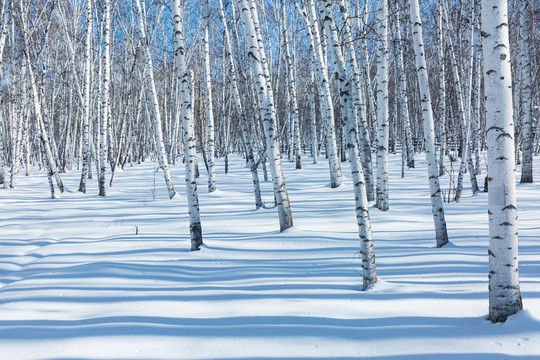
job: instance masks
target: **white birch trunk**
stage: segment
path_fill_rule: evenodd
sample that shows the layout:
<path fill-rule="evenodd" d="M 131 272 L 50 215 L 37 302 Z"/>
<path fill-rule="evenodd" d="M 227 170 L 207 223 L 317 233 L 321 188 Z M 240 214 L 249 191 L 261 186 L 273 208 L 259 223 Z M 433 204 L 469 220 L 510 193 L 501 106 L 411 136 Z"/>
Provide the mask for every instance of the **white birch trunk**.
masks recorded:
<path fill-rule="evenodd" d="M 273 92 L 271 86 L 270 77 L 264 49 L 258 26 L 257 12 L 256 7 L 253 3 L 249 4 L 247 0 L 237 0 L 246 37 L 246 43 L 248 50 L 247 56 L 250 62 L 253 74 L 257 84 L 259 108 L 263 121 L 266 143 L 266 151 L 270 165 L 275 198 L 279 216 L 280 228 L 281 232 L 293 226 L 291 209 L 281 164 L 281 158 L 277 141 L 277 125 L 275 107 L 273 101 Z"/>
<path fill-rule="evenodd" d="M 291 124 L 293 129 L 292 134 L 292 144 L 294 144 L 294 154 L 296 162 L 296 169 L 302 169 L 301 160 L 300 138 L 299 133 L 299 123 L 298 104 L 296 90 L 296 81 L 289 46 L 289 36 L 287 30 L 287 19 L 284 5 L 282 5 L 283 32 L 285 55 L 287 66 L 287 78 L 289 82 L 288 89 L 290 96 L 290 100 L 292 119 Z"/>
<path fill-rule="evenodd" d="M 54 186 L 52 180 L 53 176 L 61 193 L 65 190 L 59 174 L 50 144 L 48 134 L 43 121 L 41 103 L 36 81 L 35 74 L 31 63 L 30 54 L 27 41 L 28 32 L 22 0 L 19 0 L 19 13 L 21 22 L 21 26 L 23 34 L 22 38 L 23 42 L 23 49 L 24 53 L 32 90 L 34 108 L 36 120 L 42 143 L 45 154 L 44 158 L 46 163 L 51 193 L 51 198 L 55 198 Z"/>
<path fill-rule="evenodd" d="M 86 17 L 87 25 L 85 43 L 85 70 L 84 87 L 83 132 L 83 155 L 82 166 L 83 166 L 79 188 L 80 192 L 86 193 L 86 182 L 88 177 L 88 173 L 91 165 L 90 140 L 90 86 L 92 61 L 91 50 L 93 17 L 92 8 L 92 0 L 86 0 Z"/>
<path fill-rule="evenodd" d="M 138 19 L 141 39 L 146 57 L 146 65 L 148 69 L 148 79 L 151 91 L 154 115 L 156 138 L 158 149 L 158 158 L 160 166 L 163 169 L 165 181 L 168 191 L 169 198 L 173 198 L 176 193 L 173 185 L 168 162 L 166 152 L 162 128 L 162 121 L 159 106 L 159 102 L 154 78 L 152 56 L 150 51 L 149 42 L 146 33 L 144 21 L 144 14 L 141 7 L 140 0 L 135 0 L 136 9 L 138 13 Z"/>
<path fill-rule="evenodd" d="M 401 122 L 404 129 L 405 138 L 403 144 L 406 148 L 407 158 L 407 165 L 410 169 L 415 167 L 414 160 L 414 148 L 410 123 L 407 89 L 407 83 L 404 62 L 404 51 L 403 47 L 404 41 L 401 34 L 401 28 L 399 7 L 397 1 L 395 5 L 396 13 L 396 19 L 395 23 L 396 29 L 396 35 L 397 39 L 396 44 L 398 48 L 398 59 L 395 59 L 398 69 L 398 78 L 397 80 L 400 103 L 400 112 Z"/>
<path fill-rule="evenodd" d="M 437 30 L 438 40 L 438 53 L 437 51 L 439 66 L 440 64 L 439 75 L 440 98 L 439 105 L 439 139 L 440 143 L 439 156 L 439 176 L 442 176 L 446 174 L 444 163 L 446 148 L 446 104 L 447 100 L 446 98 L 447 94 L 446 89 L 446 70 L 444 50 L 444 39 L 443 16 L 441 7 L 438 7 L 438 26 Z"/>
<path fill-rule="evenodd" d="M 108 138 L 110 90 L 110 34 L 111 12 L 111 7 L 110 0 L 105 0 L 105 7 L 103 15 L 104 28 L 103 31 L 103 48 L 102 69 L 103 73 L 102 81 L 100 125 L 100 145 L 99 149 L 100 165 L 100 169 L 98 181 L 99 191 L 99 196 L 106 196 L 106 172 L 108 152 Z"/>
<path fill-rule="evenodd" d="M 378 37 L 377 42 L 377 136 L 377 154 L 376 158 L 377 168 L 376 195 L 376 207 L 382 211 L 389 210 L 388 181 L 388 151 L 389 129 L 388 87 L 388 46 L 387 35 L 388 11 L 387 0 L 377 0 L 377 33 Z"/>
<path fill-rule="evenodd" d="M 361 244 L 361 251 L 363 275 L 363 289 L 365 290 L 374 285 L 377 281 L 377 277 L 370 220 L 365 182 L 358 149 L 356 123 L 353 108 L 352 99 L 349 90 L 349 84 L 344 57 L 341 50 L 336 27 L 332 18 L 332 6 L 330 0 L 319 0 L 320 18 L 323 19 L 324 28 L 326 32 L 331 54 L 334 64 L 334 68 L 339 87 L 341 111 L 342 118 L 346 126 L 347 140 L 346 147 L 348 151 L 349 159 L 354 187 L 357 222 Z"/>
<path fill-rule="evenodd" d="M 339 7 L 345 38 L 345 45 L 347 49 L 347 55 L 350 67 L 353 73 L 351 85 L 353 100 L 355 107 L 355 113 L 360 132 L 359 143 L 361 157 L 367 195 L 368 200 L 375 200 L 375 191 L 373 181 L 373 173 L 369 131 L 366 114 L 366 98 L 363 89 L 363 80 L 361 74 L 364 72 L 360 70 L 356 56 L 356 51 L 349 22 L 349 17 L 344 0 L 340 0 Z"/>
<path fill-rule="evenodd" d="M 317 80 L 317 88 L 319 96 L 321 112 L 321 122 L 323 123 L 326 137 L 326 149 L 329 163 L 330 179 L 330 187 L 335 188 L 340 187 L 342 180 L 342 173 L 337 151 L 337 146 L 335 126 L 334 111 L 328 76 L 328 72 L 322 48 L 318 22 L 315 16 L 315 13 L 313 0 L 309 0 L 307 6 L 307 11 L 302 10 L 297 4 L 296 6 L 297 12 L 300 14 L 304 22 L 306 30 L 310 43 L 312 58 L 311 66 Z"/>
<path fill-rule="evenodd" d="M 310 94 L 310 109 L 311 131 L 311 146 L 312 144 L 311 151 L 313 160 L 313 164 L 318 164 L 318 143 L 317 130 L 316 113 L 315 92 L 317 88 L 315 82 L 315 75 L 312 67 L 311 74 L 311 85 L 312 83 Z"/>
<path fill-rule="evenodd" d="M 204 49 L 205 57 L 204 55 L 205 75 L 206 105 L 207 127 L 207 152 L 208 176 L 208 192 L 212 194 L 216 189 L 215 158 L 214 121 L 214 112 L 213 110 L 211 81 L 210 62 L 209 34 L 210 20 L 210 10 L 208 0 L 203 3 L 204 20 Z"/>
<path fill-rule="evenodd" d="M 258 175 L 257 166 L 255 162 L 251 140 L 243 104 L 238 87 L 236 76 L 236 68 L 232 53 L 232 49 L 227 22 L 223 6 L 222 0 L 218 0 L 219 12 L 220 19 L 223 27 L 223 34 L 225 42 L 225 48 L 229 69 L 229 74 L 235 103 L 238 113 L 240 116 L 240 123 L 243 137 L 244 145 L 246 149 L 248 165 L 249 165 L 253 183 L 256 209 L 262 208 L 262 199 Z"/>
<path fill-rule="evenodd" d="M 443 247 L 448 241 L 448 237 L 440 188 L 434 138 L 434 124 L 426 60 L 425 56 L 421 21 L 418 0 L 409 0 L 413 39 L 415 50 L 415 59 L 421 98 L 422 113 L 424 126 L 424 134 L 430 191 L 430 195 L 435 228 L 437 248 Z"/>
<path fill-rule="evenodd" d="M 514 156 L 512 84 L 507 6 L 507 0 L 482 0 L 481 22 L 482 26 L 484 72 L 486 108 L 488 159 L 488 180 L 489 184 L 488 201 L 489 227 L 489 319 L 493 322 L 503 322 L 511 315 L 522 309 L 522 301 L 520 292 L 518 266 L 518 232 Z"/>
<path fill-rule="evenodd" d="M 180 87 L 180 96 L 182 103 L 183 138 L 185 157 L 185 179 L 190 220 L 191 250 L 196 252 L 203 243 L 197 187 L 195 174 L 196 154 L 196 150 L 195 135 L 193 121 L 193 103 L 192 84 L 193 76 L 187 70 L 185 58 L 185 51 L 183 27 L 183 10 L 180 0 L 174 0 L 173 9 L 174 43 L 175 69 L 177 78 L 177 83 Z"/>
<path fill-rule="evenodd" d="M 522 142 L 522 170 L 520 183 L 533 183 L 533 145 L 534 135 L 532 127 L 532 78 L 531 57 L 530 24 L 531 20 L 530 9 L 531 0 L 519 0 L 520 8 L 519 7 L 520 20 L 520 35 L 519 42 L 521 58 L 521 80 L 520 84 L 515 84 L 521 88 L 521 120 L 522 130 L 521 134 Z"/>

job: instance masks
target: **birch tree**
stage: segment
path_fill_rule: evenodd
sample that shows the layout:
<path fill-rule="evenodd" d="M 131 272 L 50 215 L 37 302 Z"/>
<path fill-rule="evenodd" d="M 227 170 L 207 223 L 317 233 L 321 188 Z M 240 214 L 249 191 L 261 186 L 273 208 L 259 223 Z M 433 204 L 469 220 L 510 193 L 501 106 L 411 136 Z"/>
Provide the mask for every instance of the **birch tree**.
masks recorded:
<path fill-rule="evenodd" d="M 521 59 L 521 83 L 517 85 L 520 86 L 521 98 L 521 104 L 520 104 L 522 119 L 521 117 L 522 132 L 521 132 L 523 152 L 522 162 L 521 183 L 533 183 L 533 148 L 534 136 L 532 124 L 532 73 L 531 60 L 530 23 L 531 21 L 530 8 L 531 1 L 525 0 L 519 0 L 520 30 L 520 34 L 519 43 Z"/>
<path fill-rule="evenodd" d="M 208 189 L 209 193 L 214 192 L 216 188 L 215 159 L 214 120 L 214 115 L 212 99 L 212 84 L 210 68 L 210 44 L 209 39 L 210 17 L 210 9 L 208 0 L 205 0 L 202 6 L 203 8 L 204 20 L 203 18 L 204 26 L 204 37 L 203 35 L 204 49 L 205 83 L 207 130 L 207 146 L 208 178 Z"/>
<path fill-rule="evenodd" d="M 257 10 L 255 4 L 246 0 L 237 0 L 238 7 L 240 10 L 240 14 L 245 33 L 248 52 L 247 56 L 251 65 L 251 69 L 257 85 L 257 93 L 259 108 L 263 122 L 266 144 L 266 151 L 270 165 L 275 198 L 279 216 L 280 228 L 281 232 L 293 226 L 292 214 L 284 177 L 281 164 L 281 158 L 277 138 L 277 128 L 276 113 L 274 104 L 273 93 L 265 52 L 260 32 L 257 15 Z"/>
<path fill-rule="evenodd" d="M 110 36 L 111 14 L 111 4 L 110 0 L 105 0 L 103 16 L 104 29 L 103 30 L 103 52 L 102 67 L 103 71 L 102 78 L 101 100 L 100 143 L 100 149 L 99 153 L 100 159 L 100 169 L 98 178 L 99 194 L 101 196 L 106 196 L 106 173 L 108 153 L 108 132 L 110 124 L 109 118 L 110 104 Z"/>
<path fill-rule="evenodd" d="M 523 309 L 519 283 L 518 262 L 518 234 L 514 155 L 514 136 L 512 109 L 512 83 L 507 4 L 506 0 L 482 0 L 481 20 L 482 24 L 484 70 L 486 109 L 488 180 L 489 185 L 488 200 L 489 229 L 489 319 L 493 322 L 504 322 L 511 315 Z"/>
<path fill-rule="evenodd" d="M 256 209 L 262 207 L 262 201 L 259 178 L 257 168 L 254 157 L 252 144 L 246 118 L 246 115 L 238 87 L 236 72 L 236 66 L 234 61 L 231 42 L 227 22 L 223 5 L 223 0 L 217 0 L 219 8 L 219 15 L 223 29 L 223 35 L 225 43 L 225 51 L 228 64 L 228 68 L 234 101 L 240 118 L 240 122 L 244 144 L 247 156 L 248 165 L 249 165 L 253 183 Z"/>
<path fill-rule="evenodd" d="M 347 139 L 346 147 L 348 150 L 349 160 L 354 187 L 357 223 L 361 242 L 361 251 L 363 275 L 363 290 L 367 289 L 376 283 L 377 278 L 370 220 L 368 208 L 369 208 L 365 186 L 365 182 L 358 149 L 356 123 L 349 88 L 349 84 L 344 57 L 340 46 L 336 27 L 332 17 L 332 4 L 330 0 L 319 0 L 320 16 L 323 21 L 324 29 L 326 33 L 330 50 L 331 56 L 333 60 L 336 79 L 339 87 L 341 114 L 346 127 Z"/>
<path fill-rule="evenodd" d="M 193 76 L 187 69 L 185 57 L 185 51 L 183 21 L 183 10 L 180 0 L 174 0 L 173 9 L 174 43 L 175 70 L 177 78 L 177 83 L 180 88 L 180 96 L 182 103 L 183 135 L 185 158 L 185 179 L 190 220 L 191 251 L 198 251 L 203 242 L 196 178 L 195 176 L 196 152 L 195 136 L 193 122 L 193 99 L 192 88 Z"/>
<path fill-rule="evenodd" d="M 387 37 L 388 11 L 387 0 L 377 0 L 377 11 L 376 9 L 377 20 L 377 86 L 377 158 L 376 205 L 378 209 L 385 211 L 389 209 L 388 182 L 388 156 L 389 122 L 388 91 L 388 42 Z"/>
<path fill-rule="evenodd" d="M 152 56 L 150 50 L 149 43 L 144 22 L 144 18 L 145 14 L 142 10 L 140 0 L 135 0 L 136 9 L 138 14 L 139 27 L 142 45 L 143 47 L 146 59 L 146 65 L 148 69 L 148 79 L 152 97 L 155 124 L 154 128 L 157 140 L 159 164 L 164 173 L 165 182 L 168 190 L 169 198 L 173 198 L 176 193 L 174 187 L 171 176 L 165 148 L 162 126 L 162 121 L 157 91 L 154 78 Z"/>
<path fill-rule="evenodd" d="M 296 89 L 296 81 L 289 46 L 289 37 L 287 29 L 287 18 L 284 5 L 282 2 L 282 12 L 283 30 L 284 48 L 287 68 L 288 90 L 290 97 L 290 102 L 292 118 L 291 124 L 294 130 L 292 133 L 293 137 L 292 143 L 294 144 L 294 154 L 296 161 L 296 169 L 302 169 L 301 160 L 300 137 L 298 103 Z"/>
<path fill-rule="evenodd" d="M 315 15 L 315 5 L 313 0 L 307 0 L 305 9 L 303 9 L 296 3 L 296 8 L 304 22 L 306 32 L 310 42 L 311 66 L 316 78 L 321 111 L 321 121 L 325 123 L 324 128 L 326 137 L 326 150 L 329 162 L 330 180 L 330 184 L 331 188 L 336 188 L 340 186 L 342 182 L 342 173 L 337 153 L 337 147 L 335 127 L 334 109 L 326 63 L 319 31 L 319 23 Z"/>
<path fill-rule="evenodd" d="M 91 53 L 92 41 L 92 25 L 93 21 L 92 4 L 92 0 L 86 0 L 86 19 L 87 25 L 85 41 L 85 52 L 84 56 L 85 60 L 84 95 L 83 126 L 83 153 L 82 166 L 83 166 L 79 188 L 80 192 L 86 193 L 86 183 L 88 176 L 88 172 L 91 166 L 90 161 L 90 95 L 90 88 L 92 59 Z"/>
<path fill-rule="evenodd" d="M 420 91 L 423 121 L 424 125 L 424 137 L 426 149 L 426 153 L 432 210 L 434 221 L 437 247 L 443 247 L 448 241 L 447 229 L 442 201 L 439 181 L 436 154 L 434 139 L 434 125 L 432 107 L 424 45 L 423 37 L 422 24 L 418 0 L 409 0 L 412 31 L 414 46 L 416 68 L 417 72 Z"/>
<path fill-rule="evenodd" d="M 41 99 L 39 94 L 34 71 L 31 60 L 29 47 L 28 46 L 28 29 L 22 0 L 19 0 L 19 17 L 22 33 L 22 41 L 24 56 L 27 68 L 31 86 L 36 121 L 39 131 L 42 144 L 45 154 L 44 158 L 46 162 L 46 166 L 48 174 L 49 183 L 51 194 L 51 198 L 55 198 L 55 191 L 53 181 L 53 176 L 55 180 L 58 188 L 62 193 L 65 190 L 57 168 L 56 163 L 51 146 L 48 133 L 43 122 L 42 114 Z"/>

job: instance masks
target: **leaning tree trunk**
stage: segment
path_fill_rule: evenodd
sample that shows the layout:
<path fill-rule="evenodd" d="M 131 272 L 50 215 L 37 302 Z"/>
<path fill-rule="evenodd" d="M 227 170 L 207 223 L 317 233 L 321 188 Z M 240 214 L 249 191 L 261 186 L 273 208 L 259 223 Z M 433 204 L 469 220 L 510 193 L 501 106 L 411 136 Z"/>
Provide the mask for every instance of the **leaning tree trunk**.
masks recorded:
<path fill-rule="evenodd" d="M 317 81 L 317 89 L 319 96 L 319 102 L 321 110 L 321 121 L 324 125 L 326 144 L 326 153 L 329 162 L 330 184 L 331 188 L 336 188 L 340 186 L 342 181 L 342 172 L 337 152 L 334 111 L 327 68 L 320 38 L 319 26 L 315 16 L 314 3 L 310 0 L 307 4 L 307 11 L 301 9 L 297 3 L 296 8 L 304 22 L 307 35 L 310 42 L 311 64 L 311 68 Z"/>
<path fill-rule="evenodd" d="M 347 140 L 346 147 L 348 151 L 349 159 L 354 187 L 357 222 L 361 244 L 361 249 L 363 276 L 363 289 L 365 290 L 374 285 L 377 281 L 377 277 L 373 245 L 368 203 L 363 172 L 360 162 L 360 158 L 357 140 L 357 134 L 355 117 L 353 111 L 353 105 L 349 90 L 349 84 L 344 57 L 339 45 L 339 41 L 335 24 L 332 18 L 332 6 L 330 0 L 319 0 L 320 13 L 327 36 L 332 57 L 334 64 L 335 75 L 339 88 L 341 111 L 341 115 L 346 126 Z"/>
<path fill-rule="evenodd" d="M 530 27 L 531 17 L 529 8 L 532 1 L 526 0 L 520 0 L 520 37 L 519 42 L 521 57 L 521 83 L 516 85 L 521 87 L 521 115 L 522 131 L 521 135 L 522 141 L 522 151 L 523 155 L 522 162 L 522 170 L 520 183 L 533 183 L 533 146 L 534 134 L 532 128 L 532 76 L 530 50 L 531 50 L 530 31 Z"/>
<path fill-rule="evenodd" d="M 434 138 L 434 125 L 430 92 L 423 40 L 422 27 L 418 0 L 409 0 L 410 4 L 410 11 L 415 54 L 416 65 L 421 99 L 422 112 L 424 127 L 424 134 L 430 191 L 430 195 L 435 228 L 437 248 L 443 247 L 448 241 L 448 237 L 440 188 Z"/>
<path fill-rule="evenodd" d="M 176 193 L 173 185 L 166 153 L 162 128 L 162 121 L 159 107 L 159 103 L 153 72 L 152 56 L 150 51 L 149 42 L 146 34 L 144 21 L 143 20 L 145 15 L 142 11 L 140 0 L 135 0 L 136 10 L 138 11 L 140 35 L 146 57 L 146 65 L 148 69 L 148 77 L 152 98 L 154 112 L 155 130 L 158 149 L 158 158 L 160 166 L 163 169 L 165 181 L 168 191 L 169 198 L 173 198 Z"/>
<path fill-rule="evenodd" d="M 44 156 L 48 173 L 51 196 L 53 199 L 55 196 L 52 178 L 53 176 L 61 193 L 65 190 L 58 171 L 51 147 L 47 131 L 43 122 L 41 103 L 36 81 L 34 70 L 31 63 L 30 55 L 27 38 L 28 34 L 28 30 L 26 22 L 22 0 L 19 0 L 19 10 L 22 33 L 23 33 L 22 40 L 23 50 L 31 85 L 34 107 L 36 121 L 40 135 L 45 156 Z"/>
<path fill-rule="evenodd" d="M 377 32 L 378 37 L 377 42 L 377 121 L 377 155 L 376 159 L 377 167 L 376 196 L 376 207 L 383 211 L 389 210 L 388 177 L 388 157 L 389 123 L 388 92 L 388 46 L 387 35 L 388 13 L 387 0 L 377 0 L 377 21 L 378 25 Z"/>
<path fill-rule="evenodd" d="M 193 123 L 192 80 L 192 74 L 187 71 L 185 59 L 185 50 L 183 28 L 183 14 L 181 0 L 174 0 L 173 9 L 174 43 L 175 68 L 177 79 L 177 83 L 180 88 L 180 95 L 182 103 L 183 134 L 185 158 L 185 179 L 187 192 L 188 208 L 190 219 L 191 251 L 197 251 L 203 243 L 197 187 L 195 174 L 196 152 L 195 136 Z"/>
<path fill-rule="evenodd" d="M 373 179 L 372 159 L 370 143 L 370 138 L 366 112 L 366 98 L 363 89 L 364 80 L 362 74 L 365 72 L 359 68 L 351 30 L 349 22 L 349 17 L 344 0 L 340 0 L 339 7 L 345 38 L 345 43 L 347 50 L 349 65 L 353 73 L 351 87 L 356 112 L 357 122 L 359 125 L 359 144 L 366 189 L 368 200 L 375 200 L 375 193 Z"/>
<path fill-rule="evenodd" d="M 520 292 L 518 266 L 518 236 L 515 173 L 514 142 L 511 65 L 507 7 L 507 0 L 482 0 L 482 9 L 481 13 L 482 25 L 486 113 L 488 176 L 489 189 L 488 196 L 489 231 L 489 319 L 493 322 L 504 322 L 511 315 L 522 309 L 522 301 Z"/>
<path fill-rule="evenodd" d="M 236 76 L 236 68 L 233 56 L 232 49 L 227 22 L 225 14 L 222 0 L 218 0 L 219 11 L 219 15 L 223 28 L 223 35 L 225 43 L 225 50 L 229 68 L 229 75 L 232 87 L 234 101 L 240 118 L 240 122 L 244 144 L 246 151 L 248 163 L 252 177 L 253 182 L 256 210 L 263 206 L 257 167 L 254 158 L 253 149 L 246 119 L 246 115 L 238 87 Z"/>
<path fill-rule="evenodd" d="M 281 157 L 277 140 L 277 128 L 276 113 L 274 104 L 269 72 L 264 49 L 258 26 L 257 11 L 256 7 L 252 1 L 249 5 L 247 0 L 236 0 L 241 13 L 241 18 L 246 36 L 246 43 L 248 50 L 248 56 L 257 85 L 259 108 L 263 122 L 266 144 L 266 151 L 270 165 L 274 190 L 274 194 L 278 211 L 281 232 L 293 226 L 292 214 L 281 163 Z"/>

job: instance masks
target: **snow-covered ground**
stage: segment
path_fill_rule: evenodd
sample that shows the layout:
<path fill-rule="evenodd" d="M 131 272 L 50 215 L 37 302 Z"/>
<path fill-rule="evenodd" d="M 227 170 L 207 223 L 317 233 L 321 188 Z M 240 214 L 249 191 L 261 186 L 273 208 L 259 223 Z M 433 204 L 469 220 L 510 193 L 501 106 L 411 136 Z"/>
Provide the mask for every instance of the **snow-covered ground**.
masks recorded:
<path fill-rule="evenodd" d="M 148 163 L 130 167 L 118 175 L 106 198 L 97 196 L 96 180 L 91 181 L 88 195 L 77 193 L 79 171 L 62 174 L 67 190 L 59 199 L 49 200 L 47 178 L 36 170 L 31 177 L 19 176 L 16 189 L 0 191 L 0 360 L 30 359 L 68 360 L 97 359 L 359 359 L 364 358 L 410 360 L 443 359 L 540 359 L 540 184 L 518 185 L 520 228 L 520 271 L 524 310 L 501 325 L 487 322 L 487 193 L 471 196 L 468 187 L 460 204 L 445 204 L 451 245 L 436 249 L 424 158 L 416 155 L 417 169 L 408 170 L 405 180 L 400 178 L 400 155 L 391 157 L 390 175 L 390 210 L 384 213 L 371 208 L 379 284 L 367 292 L 360 291 L 361 284 L 358 240 L 349 167 L 344 163 L 345 185 L 337 189 L 330 189 L 327 163 L 314 164 L 304 158 L 304 170 L 294 170 L 293 164 L 283 163 L 296 226 L 280 234 L 276 209 L 254 210 L 250 176 L 241 159 L 233 159 L 229 175 L 223 175 L 223 161 L 218 161 L 218 192 L 207 194 L 205 174 L 198 180 L 205 247 L 199 252 L 191 253 L 182 164 L 172 169 L 178 195 L 169 201 L 161 172 L 155 173 L 156 164 Z M 272 204 L 271 183 L 263 183 L 266 205 Z M 540 160 L 536 159 L 534 178 L 540 179 Z M 443 178 L 443 187 L 447 190 L 448 176 Z"/>

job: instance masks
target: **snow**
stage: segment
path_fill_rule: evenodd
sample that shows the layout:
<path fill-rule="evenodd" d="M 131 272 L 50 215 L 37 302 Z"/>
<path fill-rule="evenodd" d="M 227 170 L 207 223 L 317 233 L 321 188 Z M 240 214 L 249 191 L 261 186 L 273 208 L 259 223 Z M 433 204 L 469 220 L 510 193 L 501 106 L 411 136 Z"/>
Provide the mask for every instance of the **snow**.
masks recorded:
<path fill-rule="evenodd" d="M 91 359 L 355 359 L 364 358 L 410 360 L 443 359 L 540 359 L 540 209 L 540 185 L 518 185 L 520 228 L 520 279 L 525 310 L 499 325 L 487 321 L 487 193 L 472 196 L 466 187 L 460 204 L 444 204 L 451 243 L 441 249 L 436 248 L 426 172 L 421 154 L 416 156 L 417 169 L 407 170 L 406 179 L 401 179 L 400 155 L 392 155 L 390 167 L 390 210 L 384 213 L 370 207 L 379 281 L 370 291 L 361 291 L 359 248 L 350 175 L 339 189 L 330 189 L 327 162 L 312 165 L 309 158 L 303 159 L 304 170 L 294 170 L 294 164 L 283 162 L 295 226 L 280 234 L 276 208 L 255 211 L 250 174 L 242 159 L 233 158 L 228 176 L 223 174 L 224 162 L 218 161 L 217 192 L 206 194 L 207 177 L 202 166 L 198 187 L 205 244 L 200 252 L 190 253 L 189 228 L 182 165 L 171 168 L 178 195 L 169 201 L 163 178 L 155 163 L 135 165 L 118 174 L 106 198 L 97 196 L 96 179 L 89 181 L 88 194 L 78 193 L 79 170 L 61 175 L 68 190 L 58 199 L 49 199 L 47 178 L 35 168 L 32 177 L 19 176 L 15 190 L 0 190 L 0 359 L 86 360 Z M 262 182 L 264 201 L 269 208 L 273 200 L 271 182 Z M 442 179 L 443 189 L 448 189 L 448 175 Z M 540 159 L 536 158 L 535 170 L 540 168 Z"/>

